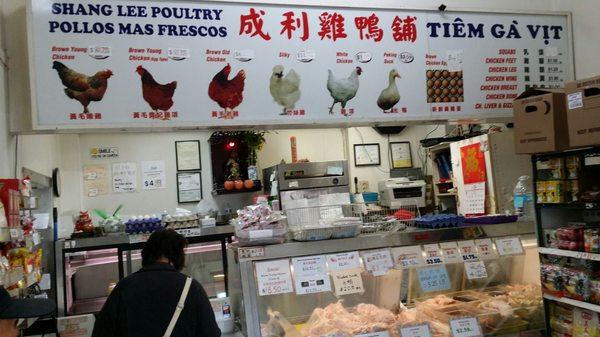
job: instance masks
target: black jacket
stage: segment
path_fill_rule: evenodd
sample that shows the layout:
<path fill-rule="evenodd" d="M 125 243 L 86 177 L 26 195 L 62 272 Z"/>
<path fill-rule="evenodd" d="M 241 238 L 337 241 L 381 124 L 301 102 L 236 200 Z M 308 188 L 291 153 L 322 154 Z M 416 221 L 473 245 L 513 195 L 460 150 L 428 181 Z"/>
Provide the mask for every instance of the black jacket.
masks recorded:
<path fill-rule="evenodd" d="M 166 264 L 157 264 L 142 269 L 119 282 L 110 295 L 96 319 L 92 337 L 162 337 L 172 317 L 184 286 L 186 278 L 184 274 L 177 272 L 173 266 Z M 217 325 L 207 294 L 200 284 L 194 280 L 191 285 L 183 310 L 173 331 L 171 337 L 220 337 L 221 333 Z"/>

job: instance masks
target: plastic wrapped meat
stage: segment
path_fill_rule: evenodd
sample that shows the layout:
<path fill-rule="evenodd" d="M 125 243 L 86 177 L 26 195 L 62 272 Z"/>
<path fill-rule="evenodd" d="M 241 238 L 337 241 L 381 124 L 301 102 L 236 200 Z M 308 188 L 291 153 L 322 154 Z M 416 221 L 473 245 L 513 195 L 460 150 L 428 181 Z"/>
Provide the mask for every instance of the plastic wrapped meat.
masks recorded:
<path fill-rule="evenodd" d="M 396 316 L 390 311 L 386 309 L 381 309 L 374 305 L 361 303 L 362 304 L 357 305 L 354 310 L 361 318 L 367 322 L 382 322 L 388 324 L 394 324 Z"/>

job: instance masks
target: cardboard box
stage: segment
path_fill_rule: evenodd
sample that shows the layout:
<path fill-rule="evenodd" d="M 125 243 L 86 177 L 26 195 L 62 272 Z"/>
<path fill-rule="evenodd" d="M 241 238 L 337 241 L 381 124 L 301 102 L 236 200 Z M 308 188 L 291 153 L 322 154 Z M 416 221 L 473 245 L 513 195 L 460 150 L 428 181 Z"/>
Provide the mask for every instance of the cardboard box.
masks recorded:
<path fill-rule="evenodd" d="M 600 76 L 569 82 L 565 85 L 565 89 L 568 111 L 567 111 L 569 127 L 569 139 L 571 147 L 587 146 L 600 144 Z"/>
<path fill-rule="evenodd" d="M 518 154 L 530 154 L 557 151 L 561 151 L 569 147 L 565 96 L 564 92 L 556 90 L 531 88 L 527 90 L 515 99 L 513 103 L 513 107 L 515 128 L 515 152 Z"/>

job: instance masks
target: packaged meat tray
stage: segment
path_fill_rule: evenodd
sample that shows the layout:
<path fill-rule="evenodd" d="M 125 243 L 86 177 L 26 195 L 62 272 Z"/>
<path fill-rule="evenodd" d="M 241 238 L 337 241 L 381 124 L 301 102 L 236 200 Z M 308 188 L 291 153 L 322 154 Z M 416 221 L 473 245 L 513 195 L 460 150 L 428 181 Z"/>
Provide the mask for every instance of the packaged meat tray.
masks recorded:
<path fill-rule="evenodd" d="M 239 244 L 245 246 L 275 244 L 284 243 L 287 232 L 287 218 L 280 212 L 273 212 L 267 205 L 261 204 L 246 206 L 243 210 L 238 210 L 238 217 L 235 221 L 235 234 Z"/>

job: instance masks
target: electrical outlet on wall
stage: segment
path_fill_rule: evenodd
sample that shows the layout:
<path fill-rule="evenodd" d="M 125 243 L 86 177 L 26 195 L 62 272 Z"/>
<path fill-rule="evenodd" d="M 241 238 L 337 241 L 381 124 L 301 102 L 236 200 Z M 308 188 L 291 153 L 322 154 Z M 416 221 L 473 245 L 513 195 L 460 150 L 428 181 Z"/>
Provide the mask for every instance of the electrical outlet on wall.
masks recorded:
<path fill-rule="evenodd" d="M 358 182 L 358 189 L 360 193 L 363 193 L 368 191 L 369 189 L 369 182 L 365 180 L 362 180 Z"/>

